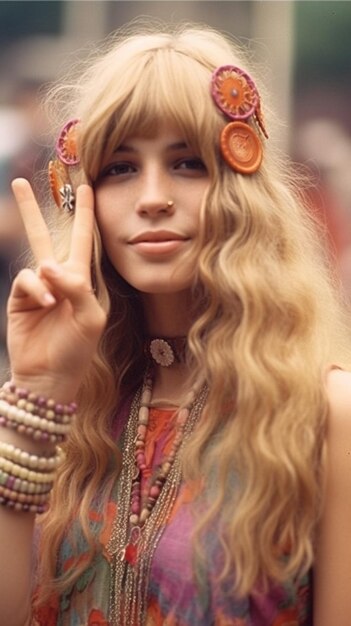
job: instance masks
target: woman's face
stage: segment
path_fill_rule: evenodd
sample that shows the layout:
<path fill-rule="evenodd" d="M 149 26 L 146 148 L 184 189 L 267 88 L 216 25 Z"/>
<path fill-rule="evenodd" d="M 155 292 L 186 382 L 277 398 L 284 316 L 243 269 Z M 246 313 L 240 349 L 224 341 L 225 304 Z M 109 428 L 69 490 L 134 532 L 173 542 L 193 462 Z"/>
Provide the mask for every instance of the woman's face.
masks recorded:
<path fill-rule="evenodd" d="M 96 186 L 96 213 L 104 247 L 113 267 L 128 283 L 141 292 L 151 294 L 173 293 L 186 290 L 191 286 L 194 273 L 194 262 L 189 260 L 188 253 L 194 246 L 199 228 L 199 213 L 204 194 L 209 184 L 209 176 L 201 159 L 186 143 L 183 136 L 174 127 L 161 127 L 155 138 L 131 137 L 119 146 L 111 158 L 104 164 Z"/>

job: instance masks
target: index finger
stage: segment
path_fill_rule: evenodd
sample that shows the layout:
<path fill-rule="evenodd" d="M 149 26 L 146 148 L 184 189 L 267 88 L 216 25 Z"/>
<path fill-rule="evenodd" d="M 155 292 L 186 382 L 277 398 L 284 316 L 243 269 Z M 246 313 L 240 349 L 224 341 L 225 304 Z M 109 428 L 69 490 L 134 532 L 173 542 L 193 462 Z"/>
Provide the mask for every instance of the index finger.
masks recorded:
<path fill-rule="evenodd" d="M 33 192 L 31 185 L 26 179 L 19 178 L 12 181 L 12 188 L 24 225 L 30 247 L 38 264 L 43 260 L 53 258 L 54 254 L 50 234 Z"/>
<path fill-rule="evenodd" d="M 90 281 L 90 274 L 93 240 L 94 212 L 94 196 L 92 188 L 86 184 L 82 184 L 77 188 L 75 212 L 74 220 L 72 229 L 69 259 L 74 265 L 79 265 L 81 269 Z"/>

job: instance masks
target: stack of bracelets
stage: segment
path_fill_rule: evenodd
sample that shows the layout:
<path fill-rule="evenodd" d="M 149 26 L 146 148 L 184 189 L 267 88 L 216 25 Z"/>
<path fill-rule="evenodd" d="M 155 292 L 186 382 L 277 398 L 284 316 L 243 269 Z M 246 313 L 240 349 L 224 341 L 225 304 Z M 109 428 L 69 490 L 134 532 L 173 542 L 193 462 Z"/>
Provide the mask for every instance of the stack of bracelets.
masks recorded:
<path fill-rule="evenodd" d="M 56 470 L 63 457 L 62 451 L 57 446 L 55 452 L 50 455 L 38 455 L 30 453 L 5 442 L 0 442 L 0 504 L 18 511 L 27 511 L 33 513 L 43 513 L 46 509 Z M 75 416 L 76 407 L 75 403 L 64 405 L 17 387 L 11 383 L 5 383 L 0 390 L 0 426 L 11 429 L 38 442 L 46 442 L 54 444 L 62 443 L 66 439 L 72 420 Z"/>

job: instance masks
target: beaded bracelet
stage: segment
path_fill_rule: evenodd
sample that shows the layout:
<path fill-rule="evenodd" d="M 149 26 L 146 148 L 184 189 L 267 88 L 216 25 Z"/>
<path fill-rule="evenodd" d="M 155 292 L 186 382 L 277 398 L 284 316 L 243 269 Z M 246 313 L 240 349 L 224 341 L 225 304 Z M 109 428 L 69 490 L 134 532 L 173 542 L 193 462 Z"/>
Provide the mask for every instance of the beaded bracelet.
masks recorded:
<path fill-rule="evenodd" d="M 10 420 L 6 420 L 3 416 L 0 416 L 0 426 L 6 427 L 17 432 L 18 434 L 30 437 L 37 442 L 44 442 L 48 443 L 57 444 L 61 443 L 67 438 L 63 435 L 59 435 L 51 434 L 47 432 L 39 430 L 34 430 L 33 428 L 24 426 L 23 424 L 19 424 L 15 422 Z"/>
<path fill-rule="evenodd" d="M 52 471 L 56 469 L 61 462 L 64 456 L 60 448 L 57 448 L 55 453 L 49 456 L 44 455 L 38 456 L 27 452 L 8 443 L 0 442 L 0 456 L 26 468 L 26 469 L 30 469 L 42 471 Z"/>
<path fill-rule="evenodd" d="M 41 514 L 45 512 L 48 507 L 47 503 L 43 504 L 35 504 L 23 503 L 7 498 L 0 496 L 0 504 L 13 510 L 17 512 L 28 512 L 36 514 Z"/>
<path fill-rule="evenodd" d="M 45 511 L 50 491 L 53 485 L 56 470 L 63 456 L 58 447 L 54 454 L 38 456 L 30 453 L 5 442 L 0 442 L 0 504 L 18 511 L 26 511 L 34 513 L 41 513 Z M 75 403 L 61 404 L 18 387 L 10 382 L 4 384 L 0 391 L 0 425 L 14 430 L 37 441 L 44 441 L 54 443 L 65 441 L 77 408 Z"/>
<path fill-rule="evenodd" d="M 53 400 L 39 396 L 25 389 L 19 388 L 9 382 L 4 384 L 0 391 L 0 426 L 8 427 L 15 430 L 20 434 L 30 437 L 37 441 L 43 441 L 55 443 L 64 441 L 69 431 L 71 422 L 75 416 L 75 412 L 77 407 L 75 403 L 65 404 L 57 403 Z"/>
<path fill-rule="evenodd" d="M 0 456 L 0 470 L 10 473 L 12 475 L 24 480 L 30 481 L 36 483 L 46 483 L 53 482 L 55 476 L 55 472 L 36 472 L 33 470 L 28 469 Z"/>
<path fill-rule="evenodd" d="M 6 421 L 14 422 L 19 425 L 29 428 L 34 431 L 43 431 L 53 435 L 67 435 L 70 429 L 70 424 L 66 424 L 43 418 L 38 415 L 27 411 L 9 403 L 5 400 L 0 399 L 0 416 Z"/>
<path fill-rule="evenodd" d="M 15 502 L 18 502 L 30 504 L 43 504 L 48 502 L 48 494 L 26 494 L 15 491 L 0 485 L 0 496 L 4 497 Z"/>
<path fill-rule="evenodd" d="M 41 494 L 50 492 L 52 488 L 53 482 L 42 483 L 38 483 L 22 479 L 4 470 L 0 470 L 0 485 L 11 489 L 18 492 L 30 494 Z"/>
<path fill-rule="evenodd" d="M 6 382 L 0 390 L 0 399 L 5 399 L 9 404 L 14 404 L 30 413 L 37 413 L 41 417 L 58 422 L 69 423 L 76 412 L 77 407 L 76 403 L 72 402 L 68 404 L 59 403 L 52 399 L 48 399 L 43 396 L 40 396 L 23 388 L 16 387 L 12 382 Z"/>

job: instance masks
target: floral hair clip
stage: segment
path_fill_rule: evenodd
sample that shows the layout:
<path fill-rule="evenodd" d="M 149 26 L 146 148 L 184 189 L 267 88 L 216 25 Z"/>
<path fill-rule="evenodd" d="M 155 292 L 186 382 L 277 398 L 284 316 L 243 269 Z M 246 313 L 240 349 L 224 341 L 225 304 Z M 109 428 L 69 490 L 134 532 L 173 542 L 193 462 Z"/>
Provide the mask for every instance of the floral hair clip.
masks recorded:
<path fill-rule="evenodd" d="M 70 212 L 74 212 L 74 204 L 75 200 L 72 185 L 66 168 L 61 161 L 57 160 L 49 161 L 48 172 L 51 191 L 56 204 L 59 208 Z"/>
<path fill-rule="evenodd" d="M 232 120 L 222 130 L 220 140 L 220 146 L 223 157 L 232 169 L 243 174 L 252 174 L 259 169 L 262 159 L 262 145 L 259 137 L 248 123 L 249 118 L 253 118 L 264 136 L 268 138 L 264 125 L 261 111 L 260 98 L 254 82 L 250 76 L 240 68 L 230 65 L 219 66 L 213 73 L 211 84 L 211 94 L 216 105 L 224 114 Z"/>
<path fill-rule="evenodd" d="M 78 165 L 80 161 L 77 148 L 77 126 L 80 120 L 74 119 L 65 124 L 60 133 L 56 143 L 56 151 L 57 159 L 50 161 L 48 170 L 50 187 L 55 202 L 59 208 L 70 212 L 74 212 L 75 201 L 75 197 L 72 184 L 69 173 L 69 167 Z"/>

